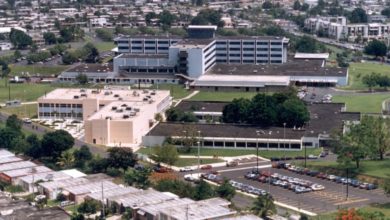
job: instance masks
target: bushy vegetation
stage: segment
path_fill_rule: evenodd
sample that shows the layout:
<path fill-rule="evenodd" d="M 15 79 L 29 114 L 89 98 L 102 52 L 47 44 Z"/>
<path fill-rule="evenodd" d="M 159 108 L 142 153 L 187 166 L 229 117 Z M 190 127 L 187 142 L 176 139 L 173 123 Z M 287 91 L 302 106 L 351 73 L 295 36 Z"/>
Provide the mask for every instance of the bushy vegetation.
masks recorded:
<path fill-rule="evenodd" d="M 166 111 L 166 115 L 167 121 L 174 122 L 197 122 L 198 120 L 195 115 L 191 112 L 185 112 L 180 109 L 173 107 Z"/>
<path fill-rule="evenodd" d="M 62 58 L 62 62 L 65 64 L 72 64 L 78 61 L 84 61 L 88 63 L 94 63 L 98 61 L 99 57 L 99 53 L 96 47 L 91 43 L 87 43 L 81 48 L 72 51 L 68 51 L 64 54 Z"/>
<path fill-rule="evenodd" d="M 222 121 L 228 123 L 243 123 L 264 126 L 282 126 L 285 122 L 287 127 L 301 126 L 309 120 L 309 113 L 303 101 L 299 100 L 293 91 L 289 93 L 276 93 L 272 95 L 258 94 L 251 99 L 235 99 L 229 104 L 224 107 Z"/>

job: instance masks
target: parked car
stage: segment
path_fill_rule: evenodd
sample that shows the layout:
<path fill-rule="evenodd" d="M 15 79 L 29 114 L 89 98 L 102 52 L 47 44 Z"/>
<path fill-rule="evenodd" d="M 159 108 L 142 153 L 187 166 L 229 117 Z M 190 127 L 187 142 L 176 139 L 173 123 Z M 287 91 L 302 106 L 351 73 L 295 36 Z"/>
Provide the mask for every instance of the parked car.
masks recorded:
<path fill-rule="evenodd" d="M 187 172 L 194 171 L 194 169 L 190 167 L 183 167 L 185 168 L 180 168 L 180 170 L 178 171 L 183 172 Z"/>
<path fill-rule="evenodd" d="M 236 161 L 228 161 L 226 164 L 227 167 L 233 167 L 238 166 L 238 162 Z"/>
<path fill-rule="evenodd" d="M 212 169 L 212 165 L 204 165 L 200 167 L 202 168 L 200 169 L 205 170 Z"/>
<path fill-rule="evenodd" d="M 309 159 L 318 159 L 318 156 L 316 156 L 311 154 L 306 157 Z"/>

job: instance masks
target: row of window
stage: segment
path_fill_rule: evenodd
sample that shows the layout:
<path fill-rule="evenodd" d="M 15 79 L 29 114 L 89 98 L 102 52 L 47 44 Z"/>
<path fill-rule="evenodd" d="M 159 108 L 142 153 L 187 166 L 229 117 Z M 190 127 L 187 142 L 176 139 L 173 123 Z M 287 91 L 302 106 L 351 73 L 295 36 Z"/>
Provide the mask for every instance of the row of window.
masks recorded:
<path fill-rule="evenodd" d="M 82 104 L 62 104 L 56 103 L 58 104 L 50 103 L 39 103 L 39 107 L 44 107 L 59 108 L 59 107 L 64 108 L 82 108 Z"/>
<path fill-rule="evenodd" d="M 241 45 L 241 42 L 242 41 L 231 41 L 230 40 L 229 45 Z M 253 41 L 246 41 L 242 42 L 243 45 L 255 45 L 255 42 Z M 270 42 L 266 42 L 258 41 L 257 40 L 256 45 L 269 45 L 269 43 Z M 216 44 L 219 45 L 227 45 L 228 42 L 226 41 L 217 41 Z M 282 42 L 271 42 L 270 44 L 273 45 L 282 45 Z"/>
<path fill-rule="evenodd" d="M 39 112 L 39 116 L 42 117 L 67 117 L 82 118 L 83 116 L 83 114 L 81 113 L 59 113 L 49 112 L 51 113 L 47 112 Z"/>
<path fill-rule="evenodd" d="M 244 142 L 231 142 L 213 141 L 209 141 L 205 140 L 207 141 L 202 141 L 201 145 L 205 147 L 239 147 L 246 148 L 244 147 L 252 148 L 256 148 L 258 144 L 259 149 L 260 148 L 273 148 L 278 149 L 276 148 L 296 149 L 300 149 L 301 145 L 297 143 L 290 143 L 292 144 L 286 143 L 287 144 L 281 143 L 264 143 Z"/>
<path fill-rule="evenodd" d="M 216 59 L 216 62 L 221 63 L 241 63 L 241 60 L 240 59 L 232 60 L 234 59 L 229 60 L 225 59 Z M 256 63 L 268 63 L 268 59 L 264 59 L 266 60 L 256 60 Z M 242 60 L 242 63 L 255 63 L 255 61 L 253 60 Z M 280 60 L 271 60 L 270 63 L 282 63 L 282 61 Z"/>

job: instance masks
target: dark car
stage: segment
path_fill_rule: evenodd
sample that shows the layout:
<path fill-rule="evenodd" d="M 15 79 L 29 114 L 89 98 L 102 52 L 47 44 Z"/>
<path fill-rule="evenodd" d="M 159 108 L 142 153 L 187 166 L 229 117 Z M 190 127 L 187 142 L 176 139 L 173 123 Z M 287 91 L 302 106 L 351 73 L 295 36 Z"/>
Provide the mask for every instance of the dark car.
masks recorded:
<path fill-rule="evenodd" d="M 359 187 L 361 183 L 360 181 L 353 179 L 352 181 L 351 179 L 350 185 L 354 187 Z"/>

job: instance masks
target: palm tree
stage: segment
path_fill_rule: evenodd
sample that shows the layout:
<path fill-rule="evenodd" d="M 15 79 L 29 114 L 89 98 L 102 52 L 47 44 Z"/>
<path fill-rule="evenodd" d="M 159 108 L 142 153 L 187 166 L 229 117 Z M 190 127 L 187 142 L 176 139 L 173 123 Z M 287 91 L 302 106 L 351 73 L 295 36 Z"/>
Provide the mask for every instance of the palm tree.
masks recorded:
<path fill-rule="evenodd" d="M 75 158 L 72 152 L 70 151 L 65 151 L 63 152 L 62 152 L 61 156 L 56 164 L 63 168 L 69 168 L 73 167 L 75 160 Z"/>
<path fill-rule="evenodd" d="M 275 205 L 273 199 L 270 195 L 261 195 L 254 201 L 253 206 L 251 209 L 255 215 L 259 216 L 263 218 L 264 218 L 273 214 L 277 212 L 276 211 Z"/>

